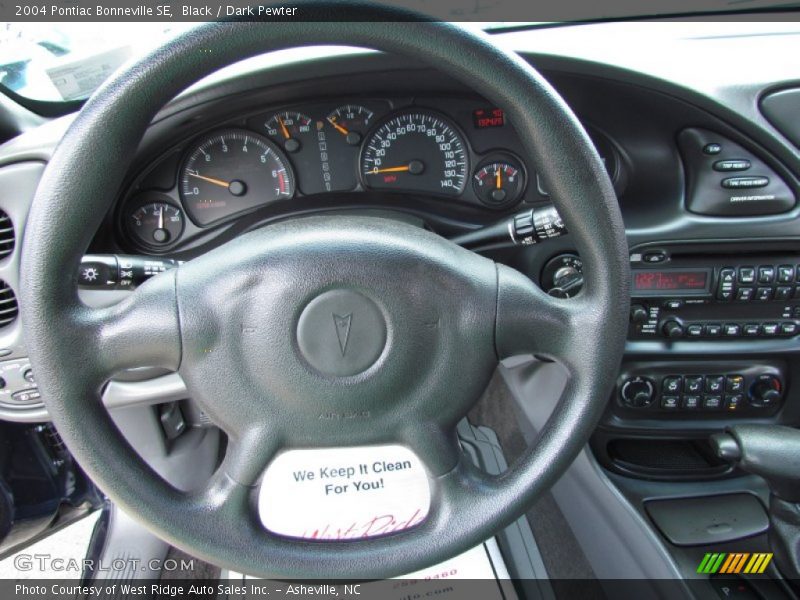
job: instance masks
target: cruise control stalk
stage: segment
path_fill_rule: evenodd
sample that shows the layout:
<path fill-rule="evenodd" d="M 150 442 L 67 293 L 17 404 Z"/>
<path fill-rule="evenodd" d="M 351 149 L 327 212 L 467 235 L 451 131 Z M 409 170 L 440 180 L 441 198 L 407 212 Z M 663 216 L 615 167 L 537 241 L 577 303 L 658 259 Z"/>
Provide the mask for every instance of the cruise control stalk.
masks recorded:
<path fill-rule="evenodd" d="M 563 221 L 554 206 L 549 205 L 534 208 L 482 228 L 450 238 L 452 242 L 469 249 L 492 248 L 520 245 L 524 246 L 536 244 L 549 239 L 560 237 L 566 234 L 567 230 Z"/>

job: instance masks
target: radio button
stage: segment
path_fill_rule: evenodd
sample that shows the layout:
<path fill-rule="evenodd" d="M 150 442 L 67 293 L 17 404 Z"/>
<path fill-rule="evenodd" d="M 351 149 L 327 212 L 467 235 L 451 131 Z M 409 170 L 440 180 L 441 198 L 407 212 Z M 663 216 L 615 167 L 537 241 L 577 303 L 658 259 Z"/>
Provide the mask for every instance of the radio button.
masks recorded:
<path fill-rule="evenodd" d="M 725 409 L 730 412 L 734 412 L 740 410 L 744 405 L 744 394 L 734 394 L 736 395 L 727 396 L 725 399 Z"/>
<path fill-rule="evenodd" d="M 683 305 L 683 300 L 677 299 L 672 299 L 664 302 L 664 308 L 671 310 L 675 310 L 680 309 Z"/>
<path fill-rule="evenodd" d="M 764 284 L 772 283 L 775 278 L 775 266 L 760 266 L 758 270 L 758 282 Z"/>
<path fill-rule="evenodd" d="M 738 280 L 740 284 L 751 284 L 755 282 L 755 268 L 748 266 L 746 267 L 739 267 Z"/>
<path fill-rule="evenodd" d="M 702 336 L 703 332 L 703 326 L 699 324 L 691 324 L 686 329 L 687 336 L 691 338 L 697 338 Z"/>
<path fill-rule="evenodd" d="M 697 395 L 685 395 L 682 399 L 682 408 L 688 410 L 694 410 L 699 408 L 701 401 L 701 397 Z"/>
<path fill-rule="evenodd" d="M 792 288 L 788 286 L 778 286 L 775 291 L 775 299 L 780 301 L 787 300 L 791 297 L 792 292 Z"/>
<path fill-rule="evenodd" d="M 702 392 L 704 380 L 703 376 L 686 376 L 684 382 L 684 391 L 688 394 L 698 394 Z"/>
<path fill-rule="evenodd" d="M 679 397 L 675 396 L 663 396 L 661 400 L 661 409 L 674 410 L 679 407 Z"/>
<path fill-rule="evenodd" d="M 680 393 L 683 378 L 680 376 L 668 376 L 663 379 L 662 386 L 662 392 L 666 395 L 671 395 L 675 394 Z"/>
<path fill-rule="evenodd" d="M 683 336 L 684 330 L 683 326 L 677 321 L 672 320 L 667 322 L 663 326 L 663 333 L 669 338 L 675 339 Z"/>
<path fill-rule="evenodd" d="M 777 323 L 764 323 L 761 327 L 764 335 L 771 336 L 778 335 L 779 327 Z"/>
<path fill-rule="evenodd" d="M 724 268 L 720 270 L 718 287 L 717 290 L 717 299 L 724 301 L 729 301 L 733 299 L 735 282 L 736 277 L 734 268 Z"/>
<path fill-rule="evenodd" d="M 786 335 L 795 335 L 798 331 L 798 325 L 793 322 L 785 322 L 781 324 L 780 329 L 781 334 Z"/>
<path fill-rule="evenodd" d="M 777 276 L 777 281 L 780 283 L 790 283 L 794 281 L 795 275 L 795 268 L 790 265 L 782 265 L 778 267 Z"/>
<path fill-rule="evenodd" d="M 751 337 L 758 336 L 760 332 L 760 328 L 758 324 L 746 324 L 743 328 L 743 332 L 745 336 Z"/>
<path fill-rule="evenodd" d="M 705 327 L 705 335 L 711 337 L 719 337 L 722 332 L 722 326 L 719 324 L 707 324 Z"/>
<path fill-rule="evenodd" d="M 758 287 L 756 294 L 756 300 L 762 302 L 766 302 L 771 300 L 773 293 L 772 288 L 768 287 Z"/>
<path fill-rule="evenodd" d="M 722 397 L 717 395 L 710 395 L 705 397 L 704 395 L 702 405 L 704 409 L 717 410 L 722 407 Z"/>
<path fill-rule="evenodd" d="M 755 289 L 751 287 L 742 287 L 737 290 L 736 299 L 738 301 L 750 301 L 754 295 Z"/>
<path fill-rule="evenodd" d="M 726 381 L 726 391 L 730 393 L 736 393 L 743 392 L 744 388 L 744 377 L 741 375 L 728 375 Z"/>
<path fill-rule="evenodd" d="M 725 379 L 724 376 L 707 376 L 705 383 L 705 391 L 714 394 L 719 394 L 723 392 Z"/>
<path fill-rule="evenodd" d="M 730 337 L 735 337 L 741 335 L 741 326 L 737 324 L 726 324 L 724 327 L 724 335 Z"/>

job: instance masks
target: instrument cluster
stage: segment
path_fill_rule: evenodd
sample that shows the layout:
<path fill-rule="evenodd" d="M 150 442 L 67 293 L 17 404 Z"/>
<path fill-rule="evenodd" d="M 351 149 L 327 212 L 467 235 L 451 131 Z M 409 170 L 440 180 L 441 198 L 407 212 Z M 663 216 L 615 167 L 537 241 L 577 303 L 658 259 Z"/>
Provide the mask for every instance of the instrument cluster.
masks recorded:
<path fill-rule="evenodd" d="M 547 201 L 547 194 L 533 166 L 524 162 L 521 142 L 500 108 L 481 106 L 476 100 L 457 98 L 430 98 L 426 99 L 352 99 L 339 103 L 308 103 L 244 116 L 223 123 L 179 144 L 151 164 L 138 179 L 122 205 L 121 217 L 122 229 L 138 251 L 161 253 L 176 248 L 183 239 L 251 212 L 283 202 L 292 203 L 289 210 L 303 210 L 304 199 L 322 195 L 357 193 L 366 206 L 377 197 L 402 203 L 404 196 L 433 197 L 490 212 L 509 210 L 524 202 Z M 613 180 L 620 181 L 621 162 L 615 146 L 604 136 L 591 132 Z"/>

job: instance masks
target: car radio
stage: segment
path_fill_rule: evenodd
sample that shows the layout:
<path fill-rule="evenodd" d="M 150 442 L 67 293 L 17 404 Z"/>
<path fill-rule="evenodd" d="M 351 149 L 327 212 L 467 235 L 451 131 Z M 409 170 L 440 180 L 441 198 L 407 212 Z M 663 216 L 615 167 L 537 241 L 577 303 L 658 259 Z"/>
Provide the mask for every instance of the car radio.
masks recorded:
<path fill-rule="evenodd" d="M 790 338 L 800 333 L 800 256 L 764 255 L 739 257 L 723 256 L 677 256 L 669 258 L 665 252 L 650 251 L 632 255 L 632 301 L 630 317 L 629 339 L 718 340 L 752 338 Z"/>

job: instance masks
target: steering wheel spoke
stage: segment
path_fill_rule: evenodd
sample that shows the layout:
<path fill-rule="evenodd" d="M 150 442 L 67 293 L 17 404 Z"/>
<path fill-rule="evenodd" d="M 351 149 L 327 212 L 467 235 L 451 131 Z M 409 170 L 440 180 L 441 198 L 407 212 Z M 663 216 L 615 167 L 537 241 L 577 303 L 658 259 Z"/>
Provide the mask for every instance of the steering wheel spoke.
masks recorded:
<path fill-rule="evenodd" d="M 175 271 L 170 271 L 153 278 L 138 288 L 120 303 L 102 309 L 88 309 L 82 306 L 75 308 L 75 330 L 82 342 L 79 351 L 92 349 L 91 360 L 84 361 L 93 367 L 95 376 L 104 380 L 121 370 L 142 367 L 162 367 L 177 371 L 181 358 L 181 343 L 175 286 Z"/>
<path fill-rule="evenodd" d="M 574 373 L 587 347 L 595 345 L 598 341 L 586 337 L 596 330 L 594 320 L 601 318 L 589 301 L 580 296 L 569 299 L 556 298 L 548 295 L 528 278 L 512 269 L 498 264 L 498 305 L 496 335 L 497 352 L 501 359 L 514 355 L 531 354 L 562 363 L 570 371 Z"/>

